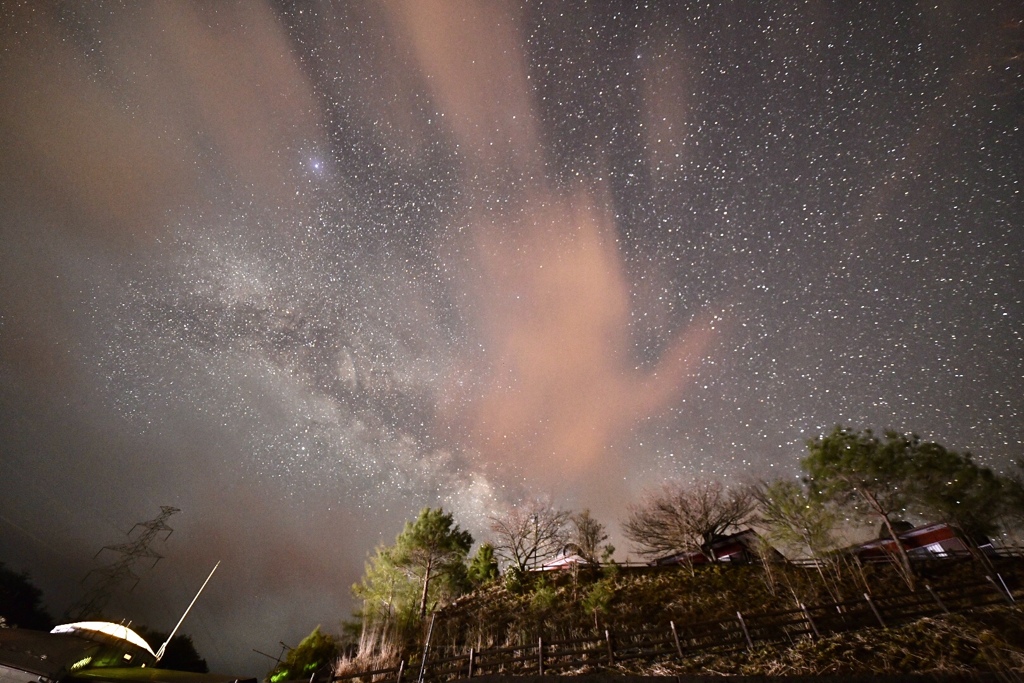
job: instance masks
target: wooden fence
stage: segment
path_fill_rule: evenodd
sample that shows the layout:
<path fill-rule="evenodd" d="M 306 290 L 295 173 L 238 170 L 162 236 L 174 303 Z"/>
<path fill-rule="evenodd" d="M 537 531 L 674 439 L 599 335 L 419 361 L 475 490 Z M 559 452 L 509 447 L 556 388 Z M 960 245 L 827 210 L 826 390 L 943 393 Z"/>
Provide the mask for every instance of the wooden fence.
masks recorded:
<path fill-rule="evenodd" d="M 634 659 L 654 660 L 669 657 L 683 658 L 704 653 L 727 653 L 753 649 L 758 645 L 794 642 L 801 638 L 816 638 L 827 634 L 878 626 L 889 627 L 927 616 L 1001 603 L 1013 604 L 1016 598 L 1000 579 L 987 576 L 988 580 L 937 590 L 927 586 L 920 592 L 872 597 L 865 594 L 862 599 L 811 606 L 800 605 L 797 609 L 761 614 L 737 614 L 734 618 L 683 624 L 669 622 L 669 629 L 651 629 L 629 632 L 615 632 L 609 629 L 589 637 L 567 640 L 539 640 L 515 646 L 473 650 L 453 656 L 434 657 L 429 654 L 429 634 L 427 656 L 412 671 L 404 659 L 398 667 L 333 676 L 328 682 L 379 683 L 410 683 L 414 680 L 439 683 L 486 674 L 518 675 L 556 673 L 561 670 L 589 665 L 608 666 Z"/>

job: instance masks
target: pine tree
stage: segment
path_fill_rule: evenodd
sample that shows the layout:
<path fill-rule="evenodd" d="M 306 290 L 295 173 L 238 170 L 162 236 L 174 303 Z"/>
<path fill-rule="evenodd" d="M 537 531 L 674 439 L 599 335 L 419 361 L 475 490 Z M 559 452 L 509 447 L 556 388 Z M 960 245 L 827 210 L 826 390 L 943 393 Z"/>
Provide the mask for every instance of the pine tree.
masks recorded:
<path fill-rule="evenodd" d="M 396 540 L 394 551 L 395 564 L 420 581 L 421 587 L 419 614 L 422 619 L 426 614 L 431 584 L 436 578 L 450 579 L 459 574 L 464 574 L 466 556 L 473 542 L 471 534 L 460 529 L 450 513 L 446 513 L 441 509 L 424 508 L 414 522 L 409 522 Z"/>
<path fill-rule="evenodd" d="M 471 561 L 467 572 L 468 578 L 473 585 L 480 586 L 491 582 L 497 579 L 500 574 L 497 560 L 495 556 L 493 546 L 489 543 L 483 543 L 478 549 Z"/>
<path fill-rule="evenodd" d="M 353 587 L 353 592 L 364 600 L 364 618 L 387 623 L 393 616 L 404 617 L 410 613 L 414 599 L 418 605 L 416 612 L 420 618 L 425 617 L 430 603 L 448 595 L 458 594 L 468 582 L 465 561 L 473 540 L 470 533 L 459 528 L 452 516 L 441 509 L 424 508 L 415 520 L 407 523 L 392 547 L 380 547 L 368 563 L 363 579 Z"/>

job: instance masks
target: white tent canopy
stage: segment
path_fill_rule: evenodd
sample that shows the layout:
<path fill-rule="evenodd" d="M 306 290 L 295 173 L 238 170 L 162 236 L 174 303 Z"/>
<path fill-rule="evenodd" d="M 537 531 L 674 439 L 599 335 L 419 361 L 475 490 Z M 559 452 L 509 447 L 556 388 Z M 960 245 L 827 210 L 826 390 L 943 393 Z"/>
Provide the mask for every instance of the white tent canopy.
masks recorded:
<path fill-rule="evenodd" d="M 88 634 L 80 632 L 87 631 L 100 633 L 127 641 L 134 645 L 143 649 L 155 658 L 156 654 L 145 640 L 135 632 L 126 626 L 109 622 L 95 621 L 85 621 L 55 626 L 50 632 L 56 634 L 61 633 L 80 634 L 88 638 Z"/>

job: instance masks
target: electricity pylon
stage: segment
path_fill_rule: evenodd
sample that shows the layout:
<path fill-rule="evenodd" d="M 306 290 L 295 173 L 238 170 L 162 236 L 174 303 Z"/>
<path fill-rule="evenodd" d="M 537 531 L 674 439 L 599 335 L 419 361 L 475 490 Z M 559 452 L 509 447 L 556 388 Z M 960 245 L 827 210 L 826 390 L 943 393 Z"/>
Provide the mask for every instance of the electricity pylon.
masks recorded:
<path fill-rule="evenodd" d="M 161 513 L 154 519 L 138 523 L 128 532 L 129 542 L 102 547 L 93 558 L 97 557 L 104 551 L 110 551 L 118 554 L 119 558 L 105 566 L 91 570 L 83 579 L 84 584 L 92 578 L 91 584 L 81 599 L 70 607 L 67 612 L 68 618 L 74 621 L 98 617 L 115 591 L 131 580 L 132 584 L 128 591 L 133 590 L 140 577 L 134 572 L 134 567 L 143 560 L 153 559 L 153 566 L 163 557 L 150 547 L 160 533 L 166 531 L 165 542 L 174 530 L 166 524 L 166 520 L 181 509 L 169 506 L 161 506 Z M 142 528 L 142 532 L 135 534 L 136 530 Z"/>

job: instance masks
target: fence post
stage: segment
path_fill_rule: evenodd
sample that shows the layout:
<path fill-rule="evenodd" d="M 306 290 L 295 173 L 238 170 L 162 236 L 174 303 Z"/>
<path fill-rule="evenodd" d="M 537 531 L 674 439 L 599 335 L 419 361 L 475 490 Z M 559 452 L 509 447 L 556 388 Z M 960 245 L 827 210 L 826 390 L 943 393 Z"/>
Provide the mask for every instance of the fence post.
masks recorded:
<path fill-rule="evenodd" d="M 1015 601 L 1012 594 L 1012 593 L 1006 584 L 1001 574 L 997 573 L 996 572 L 996 576 L 1000 579 L 999 580 L 1003 587 L 1012 605 Z"/>
<path fill-rule="evenodd" d="M 881 615 L 871 599 L 868 593 L 864 593 L 864 597 L 871 609 L 882 628 L 886 628 L 886 624 L 883 620 Z"/>
<path fill-rule="evenodd" d="M 418 678 L 418 683 L 422 683 L 424 678 L 425 670 L 430 643 L 436 615 L 436 613 L 432 613 L 431 619 L 424 647 L 420 670 Z"/>
<path fill-rule="evenodd" d="M 615 661 L 613 648 L 609 630 L 605 629 L 606 642 L 608 651 L 609 665 L 614 665 Z"/>
<path fill-rule="evenodd" d="M 674 621 L 670 621 L 670 625 L 673 637 L 677 652 L 680 658 L 683 658 L 683 654 L 678 635 Z"/>
<path fill-rule="evenodd" d="M 929 584 L 925 584 L 925 587 L 930 594 L 936 602 L 942 611 L 946 614 L 950 614 L 949 610 L 944 604 Z"/>
<path fill-rule="evenodd" d="M 738 611 L 736 612 L 738 619 L 743 631 L 749 650 L 753 651 L 753 645 L 752 640 L 744 620 L 741 613 Z"/>
<path fill-rule="evenodd" d="M 474 674 L 474 665 L 475 651 L 471 646 L 469 653 L 468 660 L 468 678 L 472 678 Z"/>
<path fill-rule="evenodd" d="M 1000 594 L 1005 600 L 1006 598 L 1008 604 L 1012 605 L 1013 601 L 1012 596 L 1008 595 L 992 577 L 986 574 L 986 578 Z"/>
<path fill-rule="evenodd" d="M 816 638 L 820 639 L 820 634 L 817 628 L 806 607 L 803 603 L 799 603 L 801 609 L 806 620 L 809 624 Z"/>
<path fill-rule="evenodd" d="M 538 675 L 544 675 L 543 654 L 543 641 L 542 637 L 538 637 Z"/>

